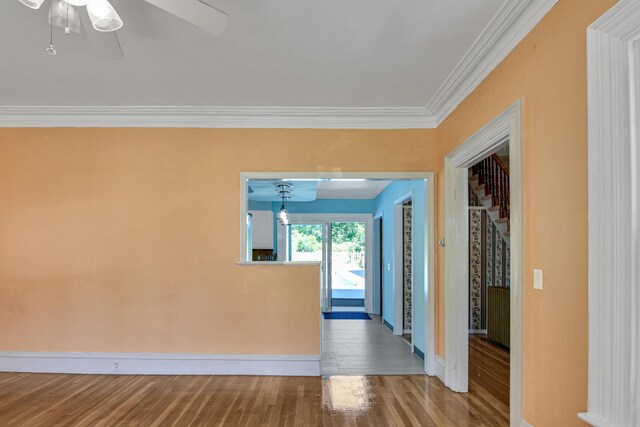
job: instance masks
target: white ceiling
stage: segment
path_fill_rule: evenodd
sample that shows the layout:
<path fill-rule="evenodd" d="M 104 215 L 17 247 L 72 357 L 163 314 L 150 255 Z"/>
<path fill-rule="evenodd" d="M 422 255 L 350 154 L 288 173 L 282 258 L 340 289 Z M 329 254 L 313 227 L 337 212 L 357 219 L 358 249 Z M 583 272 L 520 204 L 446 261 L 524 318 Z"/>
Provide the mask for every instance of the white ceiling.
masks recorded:
<path fill-rule="evenodd" d="M 253 201 L 281 201 L 281 196 L 276 187 L 277 184 L 284 182 L 291 184 L 290 190 L 292 198 L 291 201 L 304 202 L 316 200 L 317 187 L 318 181 L 314 180 L 306 180 L 302 181 L 288 180 L 284 181 L 280 180 L 250 180 L 247 184 L 249 189 L 248 200 Z"/>
<path fill-rule="evenodd" d="M 362 180 L 326 180 L 318 182 L 316 198 L 319 199 L 373 199 L 389 185 L 392 181 Z"/>
<path fill-rule="evenodd" d="M 48 0 L 41 10 L 33 11 L 16 0 L 2 0 L 0 4 L 0 16 L 4 17 L 0 32 L 0 106 L 43 105 L 160 106 L 387 107 L 425 107 L 506 0 L 206 0 L 231 16 L 226 32 L 220 37 L 213 36 L 139 0 L 111 0 L 126 24 L 118 34 L 126 57 L 117 61 L 101 60 L 94 54 L 84 36 L 64 36 L 58 28 L 53 37 L 59 55 L 50 58 L 44 51 L 49 39 L 47 20 Z"/>

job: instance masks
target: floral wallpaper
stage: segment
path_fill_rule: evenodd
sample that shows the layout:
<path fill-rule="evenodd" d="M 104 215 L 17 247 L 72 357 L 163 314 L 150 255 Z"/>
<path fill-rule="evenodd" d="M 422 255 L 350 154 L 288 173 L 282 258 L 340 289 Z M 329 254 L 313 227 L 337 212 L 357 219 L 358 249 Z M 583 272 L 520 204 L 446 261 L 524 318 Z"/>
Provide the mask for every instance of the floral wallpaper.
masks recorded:
<path fill-rule="evenodd" d="M 412 205 L 405 205 L 403 208 L 403 250 L 404 258 L 403 262 L 404 266 L 404 270 L 403 274 L 404 280 L 404 329 L 408 330 L 412 329 Z"/>
<path fill-rule="evenodd" d="M 494 286 L 503 286 L 503 240 L 498 235 L 496 239 L 495 252 L 495 270 Z"/>
<path fill-rule="evenodd" d="M 493 285 L 493 265 L 494 241 L 495 227 L 492 221 L 488 221 L 487 222 L 485 218 L 486 228 L 485 263 L 485 280 L 486 286 L 490 286 Z"/>
<path fill-rule="evenodd" d="M 499 286 L 510 287 L 510 248 L 484 209 L 469 208 L 469 330 L 486 330 L 487 319 L 486 306 L 488 286 Z"/>
<path fill-rule="evenodd" d="M 483 258 L 482 254 L 483 250 L 483 217 L 484 211 L 480 209 L 469 209 L 469 227 L 470 231 L 469 238 L 469 259 L 470 291 L 469 295 L 470 299 L 469 303 L 470 311 L 470 322 L 469 329 L 476 330 L 484 329 L 483 324 L 483 308 L 484 294 L 486 286 L 483 280 Z"/>

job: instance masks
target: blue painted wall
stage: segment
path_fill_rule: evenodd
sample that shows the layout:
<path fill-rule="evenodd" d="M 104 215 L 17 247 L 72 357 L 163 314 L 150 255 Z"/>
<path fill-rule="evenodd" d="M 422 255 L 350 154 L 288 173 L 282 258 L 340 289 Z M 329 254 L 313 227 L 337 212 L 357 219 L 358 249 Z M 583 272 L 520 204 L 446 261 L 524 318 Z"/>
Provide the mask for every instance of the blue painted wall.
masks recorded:
<path fill-rule="evenodd" d="M 372 213 L 375 202 L 371 199 L 321 199 L 310 202 L 288 202 L 288 213 L 336 213 L 341 214 Z M 274 203 L 274 212 L 278 212 L 280 207 L 280 203 Z"/>
<path fill-rule="evenodd" d="M 412 191 L 414 237 L 413 246 L 414 302 L 415 300 L 414 315 L 416 322 L 413 326 L 414 344 L 419 350 L 424 352 L 425 346 L 424 338 L 425 334 L 424 325 L 425 314 L 424 297 L 424 288 L 426 284 L 424 257 L 425 258 L 426 205 L 425 194 L 425 183 L 422 179 L 414 181 L 394 181 L 381 193 L 374 200 L 374 217 L 382 214 L 383 231 L 383 319 L 393 326 L 395 322 L 393 282 L 395 265 L 394 254 L 394 202 L 408 193 Z M 379 295 L 374 296 L 374 302 L 379 299 Z M 374 289 L 374 293 L 379 293 L 379 289 Z M 390 269 L 386 268 L 390 264 Z"/>
<path fill-rule="evenodd" d="M 248 209 L 251 210 L 272 210 L 272 202 L 268 201 L 257 201 L 249 200 L 248 205 Z"/>

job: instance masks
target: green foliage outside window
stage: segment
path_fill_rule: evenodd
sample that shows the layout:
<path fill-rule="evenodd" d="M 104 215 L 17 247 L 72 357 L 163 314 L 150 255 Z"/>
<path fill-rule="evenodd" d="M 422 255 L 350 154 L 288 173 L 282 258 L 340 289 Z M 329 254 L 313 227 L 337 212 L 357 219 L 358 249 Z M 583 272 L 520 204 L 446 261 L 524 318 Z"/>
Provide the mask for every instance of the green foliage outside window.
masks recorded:
<path fill-rule="evenodd" d="M 332 239 L 333 251 L 338 252 L 362 252 L 365 245 L 365 224 L 357 222 L 337 222 L 332 224 Z M 291 226 L 291 231 L 292 243 L 296 252 L 320 252 L 322 249 L 322 227 L 317 225 L 304 225 L 296 224 Z"/>

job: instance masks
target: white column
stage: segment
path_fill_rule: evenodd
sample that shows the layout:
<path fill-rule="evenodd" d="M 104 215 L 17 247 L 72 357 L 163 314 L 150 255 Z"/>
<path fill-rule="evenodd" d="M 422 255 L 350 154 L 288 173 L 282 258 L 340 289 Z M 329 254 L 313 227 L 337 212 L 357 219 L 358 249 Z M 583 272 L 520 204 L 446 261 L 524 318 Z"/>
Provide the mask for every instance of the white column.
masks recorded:
<path fill-rule="evenodd" d="M 640 183 L 639 179 L 638 114 L 640 74 L 640 0 L 622 0 L 588 29 L 589 131 L 589 351 L 588 412 L 579 414 L 580 418 L 594 426 L 628 427 L 640 426 L 640 350 L 640 279 L 638 267 L 640 260 Z"/>

